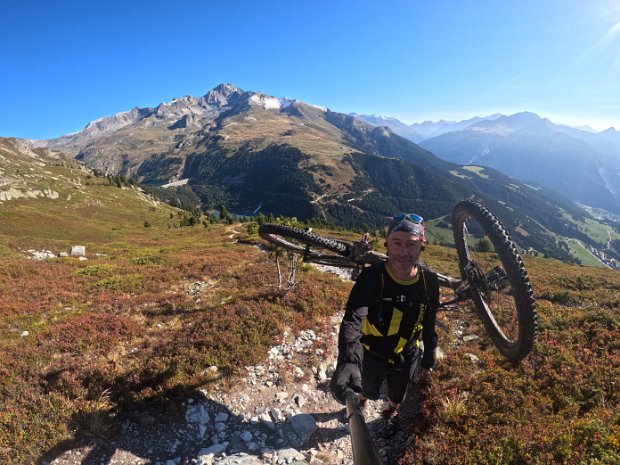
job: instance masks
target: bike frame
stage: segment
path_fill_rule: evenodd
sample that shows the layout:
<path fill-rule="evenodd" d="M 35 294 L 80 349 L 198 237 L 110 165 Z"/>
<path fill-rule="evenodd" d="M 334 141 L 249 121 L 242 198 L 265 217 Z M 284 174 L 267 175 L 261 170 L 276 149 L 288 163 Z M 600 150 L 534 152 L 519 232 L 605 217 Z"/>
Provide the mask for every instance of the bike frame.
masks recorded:
<path fill-rule="evenodd" d="M 441 308 L 446 308 L 456 303 L 471 301 L 476 309 L 493 343 L 504 356 L 516 364 L 533 350 L 537 332 L 537 320 L 535 298 L 524 264 L 510 235 L 497 216 L 477 199 L 468 199 L 460 202 L 454 207 L 452 214 L 452 226 L 459 263 L 460 277 L 455 278 L 433 271 L 438 277 L 440 287 L 450 289 L 455 294 L 451 300 L 441 303 Z M 385 254 L 373 251 L 371 246 L 367 241 L 351 242 L 318 235 L 309 229 L 302 229 L 286 225 L 274 224 L 264 224 L 259 227 L 259 234 L 265 240 L 301 256 L 304 261 L 343 268 L 353 268 L 356 275 L 364 265 L 385 263 L 388 259 Z M 477 224 L 494 249 L 492 260 L 485 260 L 479 263 L 474 259 L 474 242 L 469 242 L 467 224 L 470 220 Z M 420 263 L 422 269 L 427 265 Z"/>

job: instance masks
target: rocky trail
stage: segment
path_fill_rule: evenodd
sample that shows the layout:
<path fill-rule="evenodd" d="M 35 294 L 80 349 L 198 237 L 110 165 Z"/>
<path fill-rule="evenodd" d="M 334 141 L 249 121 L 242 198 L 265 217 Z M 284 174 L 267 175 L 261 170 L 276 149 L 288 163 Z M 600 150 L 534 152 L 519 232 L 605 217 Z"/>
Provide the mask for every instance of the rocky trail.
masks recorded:
<path fill-rule="evenodd" d="M 216 385 L 212 389 L 197 391 L 195 396 L 179 402 L 166 402 L 164 406 L 135 405 L 119 419 L 121 426 L 109 440 L 76 440 L 61 444 L 47 453 L 38 461 L 38 465 L 234 465 L 266 465 L 353 464 L 353 458 L 345 408 L 334 399 L 329 391 L 329 381 L 336 365 L 337 335 L 342 313 L 337 313 L 325 327 L 303 331 L 296 336 L 290 333 L 283 334 L 280 344 L 271 348 L 266 359 L 260 365 L 245 367 L 245 376 L 219 383 L 221 375 L 216 367 L 209 367 Z M 417 386 L 410 386 L 409 395 L 399 410 L 399 415 L 388 423 L 380 417 L 387 393 L 382 391 L 382 400 L 369 402 L 364 412 L 366 422 L 386 465 L 395 464 L 403 449 L 413 438 L 407 427 L 415 418 L 420 401 Z M 346 280 L 350 277 L 350 270 L 313 264 Z M 238 232 L 231 228 L 231 239 Z"/>
<path fill-rule="evenodd" d="M 329 378 L 335 367 L 334 355 L 321 347 L 336 348 L 337 330 L 341 315 L 335 315 L 329 325 L 317 331 L 307 330 L 295 337 L 284 333 L 282 344 L 272 347 L 264 364 L 247 367 L 245 378 L 237 380 L 228 390 L 199 391 L 196 396 L 158 411 L 136 408 L 123 418 L 121 430 L 109 441 L 86 441 L 61 445 L 39 461 L 39 465 L 115 464 L 196 465 L 347 464 L 352 463 L 351 443 L 347 428 L 345 408 L 334 400 L 328 390 Z M 389 424 L 380 417 L 383 401 L 370 402 L 365 412 L 366 421 L 386 464 L 393 463 L 409 438 L 403 425 L 415 409 L 414 405 L 404 405 L 399 419 Z M 406 402 L 410 404 L 417 402 L 414 394 Z M 317 364 L 307 364 L 311 361 L 322 360 Z M 217 376 L 217 368 L 210 368 Z"/>

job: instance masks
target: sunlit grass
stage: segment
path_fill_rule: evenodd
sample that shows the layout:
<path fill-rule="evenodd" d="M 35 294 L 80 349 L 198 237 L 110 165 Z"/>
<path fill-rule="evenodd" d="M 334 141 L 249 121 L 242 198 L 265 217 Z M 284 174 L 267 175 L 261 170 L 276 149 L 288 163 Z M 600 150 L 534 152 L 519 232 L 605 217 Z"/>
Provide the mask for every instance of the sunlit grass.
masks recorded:
<path fill-rule="evenodd" d="M 571 254 L 578 258 L 582 262 L 580 263 L 587 266 L 600 267 L 607 268 L 607 266 L 599 260 L 578 241 L 574 240 L 569 240 L 568 242 Z"/>

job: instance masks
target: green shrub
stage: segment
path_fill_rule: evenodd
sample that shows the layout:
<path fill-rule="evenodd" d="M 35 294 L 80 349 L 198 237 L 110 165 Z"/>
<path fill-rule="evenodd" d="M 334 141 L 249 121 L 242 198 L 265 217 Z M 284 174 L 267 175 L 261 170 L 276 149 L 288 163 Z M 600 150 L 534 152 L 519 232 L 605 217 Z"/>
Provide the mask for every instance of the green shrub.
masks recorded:
<path fill-rule="evenodd" d="M 124 275 L 115 275 L 101 279 L 92 285 L 97 288 L 117 291 L 128 292 L 141 288 L 143 284 L 143 279 L 141 275 L 137 274 L 128 274 Z"/>

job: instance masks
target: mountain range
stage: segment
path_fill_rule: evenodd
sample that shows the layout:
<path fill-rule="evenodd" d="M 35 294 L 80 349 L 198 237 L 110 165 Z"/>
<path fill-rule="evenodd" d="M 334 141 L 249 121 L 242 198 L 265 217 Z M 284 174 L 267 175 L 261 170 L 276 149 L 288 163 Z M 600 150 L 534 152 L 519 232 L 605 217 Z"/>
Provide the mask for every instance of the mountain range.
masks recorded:
<path fill-rule="evenodd" d="M 525 112 L 508 116 L 496 115 L 457 122 L 428 122 L 421 125 L 406 125 L 395 119 L 360 115 L 356 117 L 375 125 L 387 125 L 395 132 L 417 143 L 443 159 L 459 164 L 471 164 L 492 167 L 507 175 L 535 185 L 541 185 L 561 193 L 576 202 L 620 214 L 620 133 L 613 128 L 598 132 L 556 124 L 533 113 Z"/>
<path fill-rule="evenodd" d="M 576 238 L 586 244 L 597 245 L 581 226 L 590 215 L 568 199 L 543 187 L 521 183 L 491 168 L 451 163 L 383 126 L 374 126 L 355 117 L 292 99 L 277 98 L 257 92 L 245 91 L 230 84 L 221 84 L 200 98 L 185 96 L 151 108 L 138 108 L 90 122 L 82 131 L 46 141 L 32 141 L 31 145 L 69 154 L 99 173 L 130 178 L 138 182 L 155 186 L 182 185 L 169 189 L 191 191 L 205 211 L 224 205 L 232 212 L 254 212 L 259 208 L 265 214 L 295 216 L 302 219 L 319 218 L 350 228 L 381 228 L 394 211 L 415 211 L 428 218 L 440 218 L 448 214 L 457 202 L 473 195 L 480 197 L 499 215 L 522 248 L 530 247 L 554 257 L 569 260 L 573 258 L 562 243 L 564 238 Z M 494 121 L 480 119 L 471 124 Z"/>
<path fill-rule="evenodd" d="M 495 114 L 484 117 L 477 116 L 467 120 L 457 121 L 448 121 L 444 120 L 434 121 L 425 121 L 421 123 L 406 124 L 396 118 L 387 116 L 369 115 L 350 113 L 350 115 L 375 126 L 384 126 L 388 127 L 394 132 L 414 142 L 418 143 L 436 136 L 446 133 L 464 129 L 473 124 L 483 121 L 496 119 L 502 116 L 501 114 Z"/>

